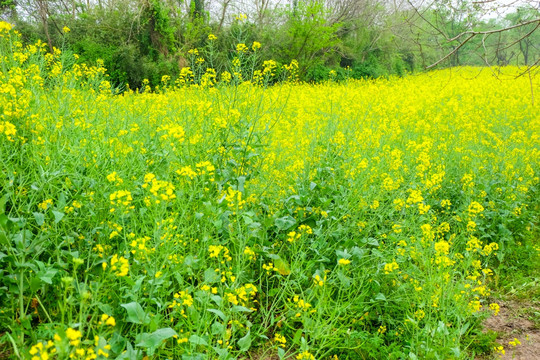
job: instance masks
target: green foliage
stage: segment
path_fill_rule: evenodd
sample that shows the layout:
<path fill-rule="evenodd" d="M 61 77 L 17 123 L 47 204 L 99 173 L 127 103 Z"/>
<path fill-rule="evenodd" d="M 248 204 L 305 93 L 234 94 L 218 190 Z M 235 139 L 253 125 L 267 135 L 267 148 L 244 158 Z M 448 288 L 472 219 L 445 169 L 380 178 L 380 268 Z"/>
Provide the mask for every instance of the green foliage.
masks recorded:
<path fill-rule="evenodd" d="M 16 4 L 15 0 L 0 0 L 0 13 L 7 11 L 12 10 L 15 8 Z"/>
<path fill-rule="evenodd" d="M 466 37 L 457 35 L 469 30 L 491 30 L 536 19 L 540 16 L 537 9 L 524 7 L 507 14 L 505 18 L 484 20 L 478 4 L 474 5 L 469 1 L 439 1 L 420 11 L 422 18 L 408 8 L 393 9 L 379 2 L 349 3 L 350 8 L 343 8 L 320 1 L 295 0 L 290 4 L 262 9 L 246 18 L 231 14 L 233 3 L 224 4 L 222 15 L 205 10 L 203 0 L 191 0 L 187 2 L 148 0 L 143 1 L 121 0 L 107 3 L 49 2 L 47 17 L 36 20 L 19 11 L 13 0 L 3 0 L 0 4 L 0 11 L 15 24 L 25 40 L 32 41 L 39 39 L 50 42 L 57 48 L 69 49 L 80 55 L 80 61 L 95 64 L 101 58 L 110 72 L 110 79 L 115 84 L 123 86 L 127 83 L 133 88 L 140 87 L 144 79 L 149 79 L 152 86 L 158 85 L 162 75 L 170 76 L 174 81 L 182 68 L 188 65 L 188 51 L 195 48 L 205 48 L 209 34 L 217 35 L 210 65 L 219 72 L 224 70 L 234 54 L 229 50 L 239 43 L 261 42 L 263 46 L 258 55 L 257 62 L 272 59 L 281 64 L 290 64 L 293 59 L 299 63 L 299 79 L 306 81 L 323 81 L 333 69 L 337 81 L 348 77 L 341 69 L 350 68 L 352 78 L 373 78 L 395 74 L 401 76 L 407 73 L 420 70 L 434 63 L 459 47 Z M 452 54 L 441 66 L 478 65 L 535 64 L 540 54 L 538 47 L 540 32 L 535 30 L 536 22 L 507 31 L 473 38 Z M 28 8 L 39 14 L 38 3 L 30 2 Z M 62 30 L 64 24 L 72 30 L 67 35 Z M 454 42 L 447 40 L 459 36 Z"/>
<path fill-rule="evenodd" d="M 300 63 L 301 72 L 304 72 L 311 67 L 324 61 L 333 52 L 335 47 L 340 43 L 338 32 L 342 25 L 339 23 L 328 24 L 327 19 L 327 10 L 322 1 L 300 1 L 296 7 L 290 10 L 285 13 L 289 20 L 285 29 L 285 35 L 282 43 L 279 51 L 287 57 L 278 60 L 285 62 L 291 59 L 295 59 Z"/>

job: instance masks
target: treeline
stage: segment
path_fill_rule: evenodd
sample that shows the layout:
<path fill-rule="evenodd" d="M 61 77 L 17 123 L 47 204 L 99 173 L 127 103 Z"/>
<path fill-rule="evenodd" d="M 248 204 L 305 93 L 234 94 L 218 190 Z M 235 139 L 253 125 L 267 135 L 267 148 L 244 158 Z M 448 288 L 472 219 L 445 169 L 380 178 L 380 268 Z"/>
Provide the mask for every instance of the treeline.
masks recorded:
<path fill-rule="evenodd" d="M 481 8 L 478 2 L 451 0 L 431 2 L 429 6 L 410 1 L 358 0 L 245 0 L 64 0 L 0 0 L 0 17 L 14 25 L 26 41 L 42 40 L 48 43 L 51 50 L 55 47 L 76 53 L 80 61 L 92 64 L 102 59 L 114 84 L 140 87 L 145 78 L 152 84 L 158 84 L 164 74 L 176 80 L 182 68 L 191 66 L 190 49 L 211 49 L 211 62 L 203 65 L 215 68 L 218 73 L 227 69 L 235 54 L 237 44 L 245 44 L 250 50 L 254 41 L 262 44 L 256 57 L 260 63 L 271 58 L 279 64 L 290 64 L 293 59 L 298 62 L 301 80 L 318 81 L 328 79 L 376 77 L 424 69 L 430 66 L 536 64 L 540 55 L 539 9 L 522 1 L 522 8 Z"/>

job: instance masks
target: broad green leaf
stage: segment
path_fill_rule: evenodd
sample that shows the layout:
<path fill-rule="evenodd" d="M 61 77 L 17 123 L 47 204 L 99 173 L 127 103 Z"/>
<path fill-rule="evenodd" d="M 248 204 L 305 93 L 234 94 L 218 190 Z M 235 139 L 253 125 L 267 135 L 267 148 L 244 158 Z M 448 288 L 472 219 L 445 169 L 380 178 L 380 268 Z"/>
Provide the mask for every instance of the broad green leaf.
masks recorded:
<path fill-rule="evenodd" d="M 139 341 L 135 346 L 146 348 L 149 356 L 153 355 L 154 351 L 161 345 L 163 341 L 172 337 L 179 335 L 171 328 L 162 328 L 157 330 L 152 333 L 143 333 L 138 337 Z"/>
<path fill-rule="evenodd" d="M 252 310 L 248 308 L 243 306 L 237 305 L 238 306 L 233 306 L 231 309 L 232 312 L 252 312 Z"/>
<path fill-rule="evenodd" d="M 278 271 L 280 274 L 285 276 L 290 274 L 291 272 L 289 265 L 286 261 L 281 258 L 279 258 L 274 260 L 274 265 L 278 270 Z"/>
<path fill-rule="evenodd" d="M 194 334 L 189 337 L 189 342 L 196 345 L 207 346 L 208 344 L 208 342 L 203 338 L 199 336 Z"/>
<path fill-rule="evenodd" d="M 250 333 L 248 330 L 248 333 L 243 337 L 238 340 L 238 342 L 237 342 L 240 349 L 240 351 L 244 352 L 248 350 L 251 346 L 251 340 Z"/>
<path fill-rule="evenodd" d="M 53 268 L 47 268 L 47 269 L 40 271 L 37 275 L 38 278 L 44 282 L 48 284 L 52 284 L 52 280 L 54 276 L 58 273 L 58 270 Z"/>
<path fill-rule="evenodd" d="M 215 314 L 220 317 L 223 321 L 226 321 L 227 318 L 226 318 L 225 314 L 221 311 L 217 309 L 208 309 L 206 310 Z"/>
<path fill-rule="evenodd" d="M 44 223 L 45 219 L 45 215 L 42 213 L 34 212 L 33 214 L 35 219 L 38 226 L 42 226 Z"/>
<path fill-rule="evenodd" d="M 150 318 L 146 314 L 140 304 L 136 302 L 132 302 L 127 304 L 122 304 L 120 305 L 126 309 L 128 315 L 126 321 L 137 324 L 142 324 L 146 325 L 150 322 Z"/>
<path fill-rule="evenodd" d="M 295 225 L 296 224 L 296 220 L 292 217 L 290 215 L 286 215 L 286 216 L 279 218 L 275 219 L 275 224 L 278 228 L 280 230 L 285 230 L 289 229 Z"/>
<path fill-rule="evenodd" d="M 215 283 L 219 281 L 220 280 L 220 276 L 216 272 L 214 269 L 210 268 L 208 269 L 206 269 L 204 273 L 204 278 L 206 283 Z"/>
<path fill-rule="evenodd" d="M 58 211 L 52 210 L 52 212 L 55 218 L 55 224 L 59 223 L 62 219 L 64 217 L 64 213 Z"/>

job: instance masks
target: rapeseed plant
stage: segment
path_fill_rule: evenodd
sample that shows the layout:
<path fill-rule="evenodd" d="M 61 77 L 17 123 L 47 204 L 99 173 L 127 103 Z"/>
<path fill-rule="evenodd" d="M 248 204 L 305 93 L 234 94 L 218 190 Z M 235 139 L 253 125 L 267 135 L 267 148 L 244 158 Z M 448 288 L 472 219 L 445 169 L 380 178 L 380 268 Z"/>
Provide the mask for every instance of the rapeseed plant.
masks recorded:
<path fill-rule="evenodd" d="M 501 68 L 498 79 L 491 71 L 463 68 L 387 79 L 305 84 L 298 82 L 298 65 L 256 60 L 263 44 L 238 40 L 229 70 L 213 71 L 208 48 L 190 50 L 190 67 L 181 69 L 178 79 L 163 78 L 159 89 L 118 90 L 108 80 L 103 65 L 87 66 L 59 50 L 46 54 L 46 44 L 23 45 L 11 25 L 0 22 L 0 157 L 3 166 L 0 181 L 0 289 L 0 333 L 8 333 L 22 358 L 41 359 L 64 357 L 91 359 L 160 357 L 175 358 L 243 358 L 262 349 L 297 359 L 359 358 L 462 358 L 474 353 L 468 348 L 481 320 L 501 310 L 489 297 L 494 279 L 506 256 L 528 250 L 537 217 L 540 158 L 540 120 L 530 98 L 530 83 L 513 67 Z"/>

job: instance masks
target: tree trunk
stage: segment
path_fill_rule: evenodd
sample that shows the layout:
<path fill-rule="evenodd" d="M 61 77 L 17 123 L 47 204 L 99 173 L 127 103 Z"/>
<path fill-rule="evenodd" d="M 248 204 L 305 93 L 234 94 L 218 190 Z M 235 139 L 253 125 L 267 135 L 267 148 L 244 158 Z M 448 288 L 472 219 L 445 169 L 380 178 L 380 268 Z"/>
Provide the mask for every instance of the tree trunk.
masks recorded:
<path fill-rule="evenodd" d="M 53 53 L 53 47 L 52 42 L 49 31 L 49 27 L 48 20 L 49 16 L 48 11 L 48 5 L 46 0 L 39 0 L 38 2 L 39 12 L 43 27 L 44 27 L 44 31 L 47 38 L 48 43 L 50 52 Z"/>

